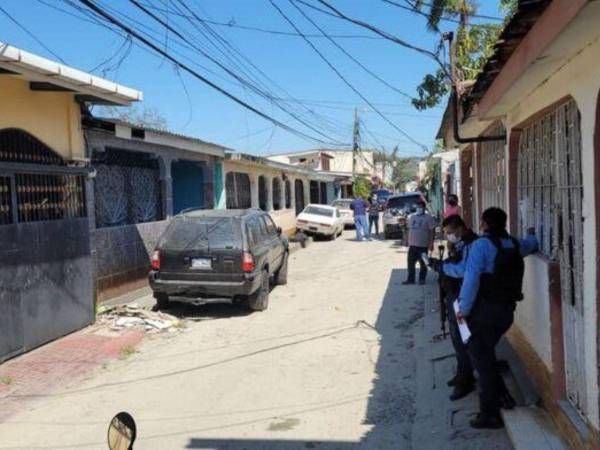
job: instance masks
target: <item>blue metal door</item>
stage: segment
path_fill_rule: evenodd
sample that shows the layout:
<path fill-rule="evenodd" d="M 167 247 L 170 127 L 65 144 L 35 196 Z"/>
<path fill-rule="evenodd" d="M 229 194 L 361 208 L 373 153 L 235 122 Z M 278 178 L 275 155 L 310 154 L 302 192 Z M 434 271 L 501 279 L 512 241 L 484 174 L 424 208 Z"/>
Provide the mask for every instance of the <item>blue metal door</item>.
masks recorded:
<path fill-rule="evenodd" d="M 204 199 L 204 173 L 201 163 L 188 161 L 177 161 L 172 163 L 173 202 L 173 211 L 175 215 L 186 208 L 203 208 L 205 204 Z"/>

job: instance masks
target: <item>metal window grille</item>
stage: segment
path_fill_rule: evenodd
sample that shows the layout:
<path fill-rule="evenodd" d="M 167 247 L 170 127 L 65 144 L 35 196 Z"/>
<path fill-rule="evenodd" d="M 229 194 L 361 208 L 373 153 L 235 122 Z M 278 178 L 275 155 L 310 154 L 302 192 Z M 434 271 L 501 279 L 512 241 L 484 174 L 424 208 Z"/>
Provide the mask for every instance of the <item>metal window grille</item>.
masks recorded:
<path fill-rule="evenodd" d="M 540 252 L 552 258 L 556 258 L 555 217 L 556 168 L 556 116 L 554 112 L 547 115 L 537 122 L 524 129 L 520 138 L 518 156 L 518 181 L 519 203 L 518 219 L 521 235 L 525 235 L 527 228 L 534 227 L 540 244 Z"/>
<path fill-rule="evenodd" d="M 13 223 L 12 193 L 11 184 L 11 178 L 6 176 L 0 176 L 0 225 L 4 225 Z"/>
<path fill-rule="evenodd" d="M 291 197 L 291 184 L 289 180 L 285 180 L 285 207 L 286 209 L 290 209 L 292 204 Z"/>
<path fill-rule="evenodd" d="M 506 171 L 505 160 L 505 145 L 503 141 L 495 141 L 491 142 L 486 142 L 481 144 L 481 173 L 482 199 L 481 203 L 482 211 L 490 207 L 499 207 L 506 210 L 506 204 L 505 175 Z M 490 132 L 490 136 L 504 133 L 504 127 L 499 125 Z"/>
<path fill-rule="evenodd" d="M 18 220 L 20 223 L 77 218 L 86 216 L 85 205 L 84 184 L 82 175 L 16 173 L 15 178 Z"/>
<path fill-rule="evenodd" d="M 226 203 L 227 209 L 246 209 L 251 207 L 251 194 L 250 179 L 247 173 L 229 172 L 226 176 Z"/>
<path fill-rule="evenodd" d="M 259 204 L 259 208 L 263 210 L 263 211 L 267 211 L 267 187 L 266 178 L 263 176 L 259 176 L 258 181 Z"/>
<path fill-rule="evenodd" d="M 33 136 L 23 130 L 12 128 L 0 130 L 0 161 L 4 162 L 55 165 L 65 166 L 65 163 L 62 158 L 40 141 Z"/>
<path fill-rule="evenodd" d="M 154 156 L 150 154 L 113 149 L 108 149 L 104 152 L 93 152 L 93 164 L 97 172 L 95 183 L 96 224 L 98 228 L 162 220 L 163 216 L 160 177 L 158 162 Z"/>
<path fill-rule="evenodd" d="M 281 183 L 279 179 L 280 178 L 273 178 L 272 183 L 272 187 L 273 209 L 276 210 L 280 210 L 281 208 Z"/>

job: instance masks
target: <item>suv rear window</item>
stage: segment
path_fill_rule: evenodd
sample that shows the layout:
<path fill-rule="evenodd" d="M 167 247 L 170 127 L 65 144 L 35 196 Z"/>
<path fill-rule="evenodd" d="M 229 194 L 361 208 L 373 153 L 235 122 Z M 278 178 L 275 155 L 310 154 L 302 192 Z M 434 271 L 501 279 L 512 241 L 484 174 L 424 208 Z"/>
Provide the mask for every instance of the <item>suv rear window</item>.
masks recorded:
<path fill-rule="evenodd" d="M 161 239 L 159 247 L 172 250 L 179 250 L 210 247 L 208 248 L 241 248 L 242 242 L 238 221 L 230 218 L 188 217 L 174 219 L 167 228 Z"/>
<path fill-rule="evenodd" d="M 409 195 L 411 196 L 396 197 L 392 197 L 388 199 L 387 203 L 387 207 L 393 209 L 399 209 L 411 211 L 415 210 L 418 201 L 422 199 L 420 195 Z"/>
<path fill-rule="evenodd" d="M 309 214 L 317 215 L 327 217 L 333 217 L 333 214 L 334 210 L 327 208 L 323 208 L 315 206 L 308 206 L 304 211 L 304 213 Z"/>
<path fill-rule="evenodd" d="M 339 200 L 332 202 L 331 206 L 344 209 L 350 209 L 350 204 L 351 206 L 352 201 L 340 200 Z"/>

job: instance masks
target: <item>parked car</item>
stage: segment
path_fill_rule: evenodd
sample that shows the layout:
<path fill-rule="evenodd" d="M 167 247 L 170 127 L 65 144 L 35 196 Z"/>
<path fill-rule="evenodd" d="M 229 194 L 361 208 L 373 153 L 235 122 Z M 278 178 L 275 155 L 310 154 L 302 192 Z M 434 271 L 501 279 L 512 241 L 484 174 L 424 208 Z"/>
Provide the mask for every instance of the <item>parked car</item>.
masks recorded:
<path fill-rule="evenodd" d="M 159 308 L 165 308 L 174 297 L 180 301 L 198 304 L 228 302 L 245 304 L 252 310 L 267 310 L 271 282 L 277 285 L 287 284 L 289 251 L 288 242 L 267 213 L 257 210 L 192 210 L 175 216 L 161 237 L 151 259 L 151 270 L 149 274 L 149 281 Z"/>
<path fill-rule="evenodd" d="M 342 220 L 344 228 L 350 227 L 354 227 L 354 219 L 353 212 L 350 207 L 351 203 L 352 203 L 353 199 L 339 199 L 332 201 L 331 205 L 339 210 Z"/>
<path fill-rule="evenodd" d="M 406 222 L 408 215 L 416 211 L 417 201 L 425 201 L 423 194 L 419 192 L 406 193 L 390 196 L 387 201 L 383 216 L 383 223 L 385 240 L 394 237 L 401 239 L 406 239 Z"/>
<path fill-rule="evenodd" d="M 309 235 L 329 238 L 333 240 L 343 233 L 344 225 L 340 211 L 335 207 L 327 205 L 313 204 L 309 204 L 300 214 L 297 218 L 296 225 L 297 230 Z"/>

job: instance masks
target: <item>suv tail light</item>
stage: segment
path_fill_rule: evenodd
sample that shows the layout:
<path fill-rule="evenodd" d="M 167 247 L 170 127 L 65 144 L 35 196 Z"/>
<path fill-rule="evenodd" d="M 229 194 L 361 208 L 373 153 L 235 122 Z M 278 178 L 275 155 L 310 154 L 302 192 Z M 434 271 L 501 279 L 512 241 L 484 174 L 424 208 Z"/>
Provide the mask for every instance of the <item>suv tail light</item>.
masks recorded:
<path fill-rule="evenodd" d="M 254 258 L 252 254 L 248 252 L 244 252 L 242 258 L 242 268 L 243 272 L 248 273 L 252 273 L 255 269 L 255 265 Z"/>
<path fill-rule="evenodd" d="M 158 250 L 155 250 L 152 255 L 151 260 L 151 268 L 154 270 L 159 270 L 160 268 L 160 254 Z"/>

